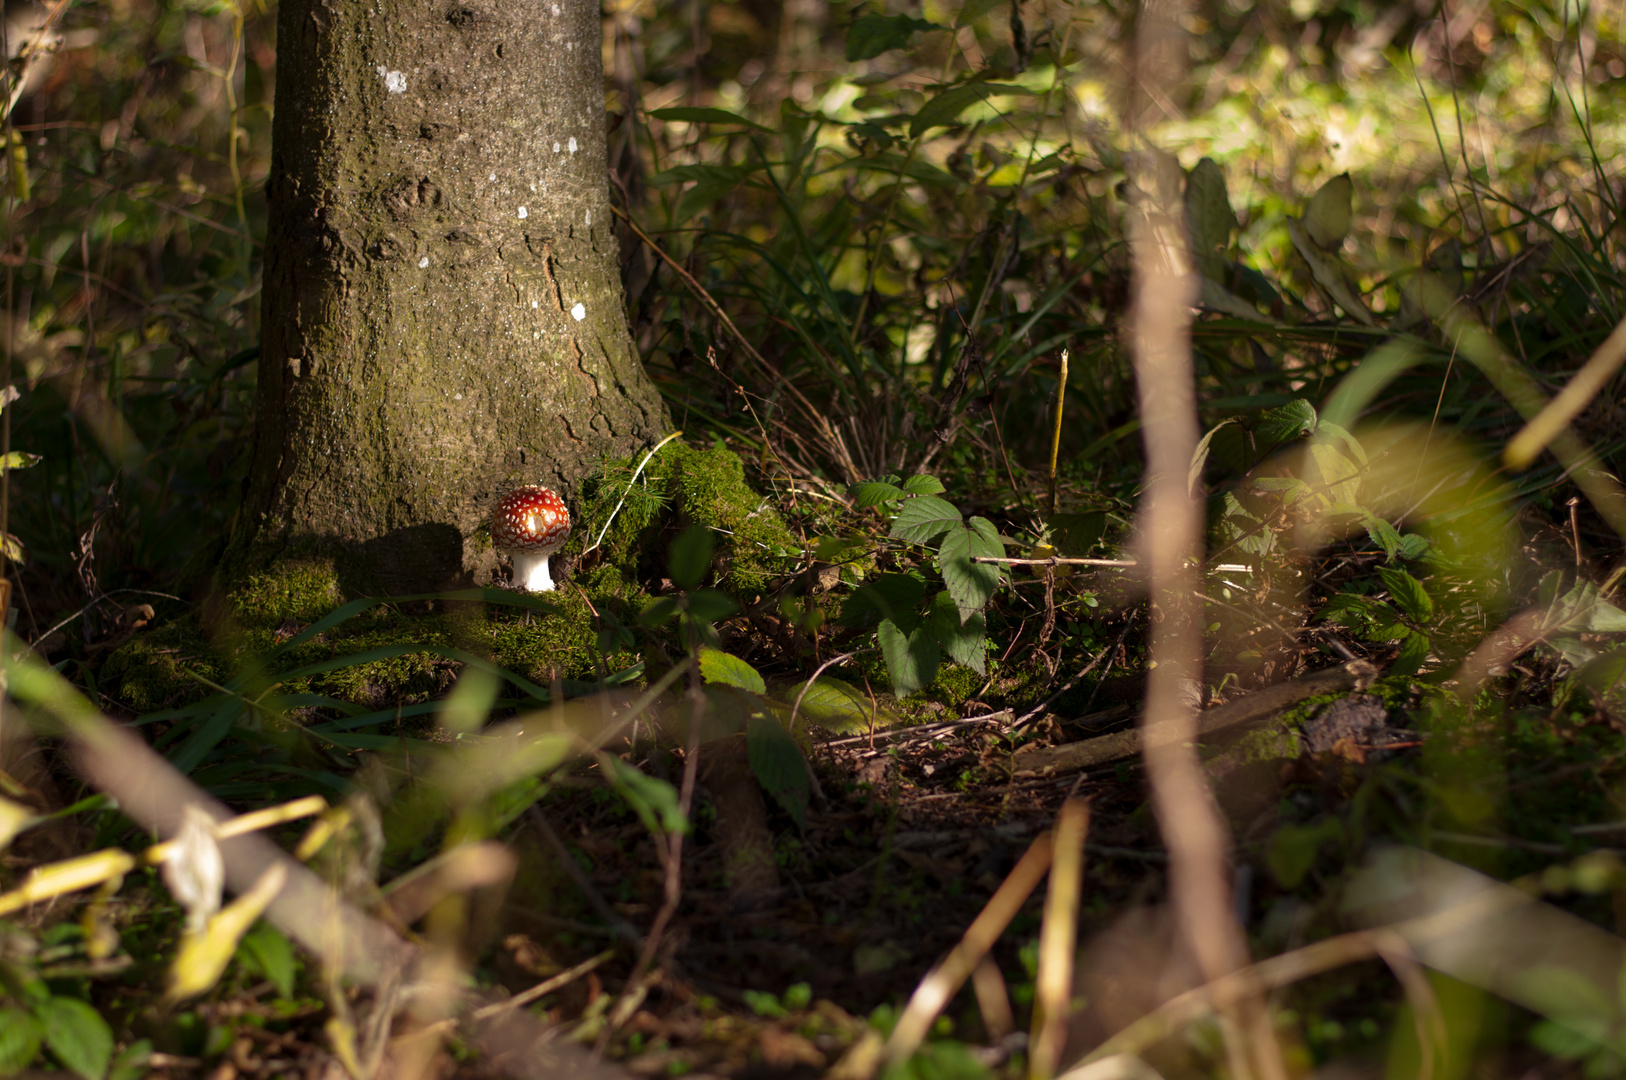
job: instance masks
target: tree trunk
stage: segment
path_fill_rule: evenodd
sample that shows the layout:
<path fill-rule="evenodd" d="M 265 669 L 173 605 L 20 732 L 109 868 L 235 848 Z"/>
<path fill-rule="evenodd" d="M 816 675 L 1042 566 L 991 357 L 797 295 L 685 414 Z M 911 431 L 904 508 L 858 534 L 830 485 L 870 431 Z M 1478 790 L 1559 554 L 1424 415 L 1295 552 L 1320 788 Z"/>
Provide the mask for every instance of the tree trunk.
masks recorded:
<path fill-rule="evenodd" d="M 355 591 L 411 591 L 470 581 L 494 559 L 472 536 L 502 492 L 523 483 L 544 483 L 570 498 L 575 482 L 605 454 L 624 454 L 661 436 L 665 409 L 633 350 L 626 323 L 608 198 L 599 5 L 593 0 L 445 0 L 282 0 L 278 24 L 278 62 L 254 457 L 243 539 L 284 552 L 318 550 L 340 555 L 342 579 Z"/>

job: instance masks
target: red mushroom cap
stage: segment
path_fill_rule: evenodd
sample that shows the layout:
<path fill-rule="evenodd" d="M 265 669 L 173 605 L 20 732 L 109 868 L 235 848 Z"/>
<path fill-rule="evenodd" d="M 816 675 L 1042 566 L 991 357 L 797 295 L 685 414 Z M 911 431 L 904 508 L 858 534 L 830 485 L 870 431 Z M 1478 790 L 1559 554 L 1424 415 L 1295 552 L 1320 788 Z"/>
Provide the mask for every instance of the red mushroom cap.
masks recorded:
<path fill-rule="evenodd" d="M 571 524 L 569 512 L 561 498 L 552 490 L 537 484 L 513 489 L 501 499 L 492 512 L 491 531 L 496 550 L 506 554 L 538 554 L 551 552 L 561 546 L 569 534 Z"/>

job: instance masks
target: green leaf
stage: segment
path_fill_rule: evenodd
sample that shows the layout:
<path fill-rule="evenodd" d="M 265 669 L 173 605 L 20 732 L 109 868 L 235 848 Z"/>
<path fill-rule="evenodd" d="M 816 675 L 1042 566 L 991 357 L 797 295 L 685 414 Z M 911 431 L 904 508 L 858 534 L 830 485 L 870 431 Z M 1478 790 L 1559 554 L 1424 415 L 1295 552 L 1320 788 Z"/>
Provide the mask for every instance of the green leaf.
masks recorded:
<path fill-rule="evenodd" d="M 1325 494 L 1332 502 L 1355 505 L 1359 499 L 1361 467 L 1329 444 L 1317 441 L 1309 445 L 1309 457 L 1315 468 L 1318 484 L 1325 489 Z"/>
<path fill-rule="evenodd" d="M 929 495 L 941 493 L 945 490 L 944 486 L 936 477 L 926 474 L 914 474 L 903 480 L 902 489 L 907 493 L 913 495 Z"/>
<path fill-rule="evenodd" d="M 800 747 L 778 720 L 768 716 L 754 716 L 748 721 L 746 729 L 747 752 L 752 769 L 763 788 L 785 809 L 800 829 L 805 829 L 810 789 L 808 769 Z"/>
<path fill-rule="evenodd" d="M 111 1059 L 114 1042 L 112 1030 L 96 1009 L 86 1002 L 75 998 L 53 997 L 35 1007 L 35 1014 L 42 1026 L 45 1045 L 63 1066 L 88 1080 L 102 1080 Z"/>
<path fill-rule="evenodd" d="M 952 525 L 942 540 L 938 554 L 938 566 L 948 590 L 958 607 L 962 623 L 974 613 L 982 611 L 999 585 L 1001 574 L 999 565 L 971 563 L 972 557 L 999 557 L 1004 553 L 995 526 L 983 517 L 972 517 L 968 523 Z"/>
<path fill-rule="evenodd" d="M 1390 596 L 1405 614 L 1420 626 L 1426 626 L 1431 621 L 1434 610 L 1432 600 L 1421 583 L 1405 571 L 1396 568 L 1380 567 L 1377 572 Z"/>
<path fill-rule="evenodd" d="M 784 693 L 786 704 L 795 704 L 799 694 L 801 698 L 798 721 L 804 716 L 809 721 L 832 731 L 845 732 L 867 726 L 877 707 L 864 691 L 842 680 L 821 676 L 803 693 L 802 689 L 806 684 L 799 684 Z"/>
<path fill-rule="evenodd" d="M 1316 245 L 1324 250 L 1331 250 L 1341 245 L 1348 234 L 1352 220 L 1353 185 L 1350 175 L 1346 172 L 1327 181 L 1311 198 L 1306 206 L 1303 219 L 1305 228 Z"/>
<path fill-rule="evenodd" d="M 985 619 L 980 611 L 962 621 L 960 610 L 952 597 L 945 591 L 934 596 L 928 622 L 941 648 L 953 660 L 980 675 L 987 675 L 986 660 L 987 648 Z"/>
<path fill-rule="evenodd" d="M 1231 234 L 1237 223 L 1234 212 L 1229 202 L 1224 174 L 1212 158 L 1204 157 L 1194 167 L 1187 181 L 1185 199 L 1188 227 L 1195 259 L 1203 275 L 1214 282 L 1225 284 L 1227 260 L 1224 254 L 1230 245 Z"/>
<path fill-rule="evenodd" d="M 862 625 L 872 613 L 895 622 L 907 622 L 912 618 L 925 594 L 925 583 L 918 575 L 891 573 L 878 576 L 854 592 L 844 604 L 840 618 L 842 624 L 848 626 Z"/>
<path fill-rule="evenodd" d="M 1402 641 L 1398 656 L 1388 674 L 1392 676 L 1408 676 L 1416 674 L 1428 657 L 1430 646 L 1430 640 L 1425 634 L 1411 633 Z"/>
<path fill-rule="evenodd" d="M 895 695 L 902 698 L 928 685 L 935 676 L 941 657 L 935 636 L 927 625 L 917 625 L 907 634 L 891 619 L 881 621 L 877 631 L 877 638 L 888 667 Z"/>
<path fill-rule="evenodd" d="M 255 924 L 239 942 L 237 959 L 245 968 L 271 982 L 282 999 L 291 999 L 293 995 L 296 966 L 293 946 L 279 930 L 262 919 Z"/>
<path fill-rule="evenodd" d="M 683 590 L 693 590 L 699 586 L 710 567 L 714 546 L 710 530 L 702 526 L 692 526 L 681 533 L 674 539 L 669 550 L 668 570 L 673 583 Z"/>
<path fill-rule="evenodd" d="M 954 26 L 956 29 L 967 26 L 989 12 L 1003 5 L 1008 0 L 966 0 L 955 20 Z"/>
<path fill-rule="evenodd" d="M 648 830 L 657 837 L 672 833 L 687 833 L 690 825 L 682 812 L 678 792 L 670 783 L 647 774 L 612 754 L 604 756 L 610 767 L 610 779 L 622 796 L 638 815 Z"/>
<path fill-rule="evenodd" d="M 153 1070 L 148 1065 L 153 1052 L 152 1042 L 147 1039 L 138 1039 L 118 1054 L 111 1063 L 107 1080 L 139 1080 L 152 1074 Z"/>
<path fill-rule="evenodd" d="M 895 484 L 882 480 L 860 482 L 851 486 L 847 494 L 854 500 L 855 509 L 862 509 L 892 502 L 905 497 L 905 492 Z"/>
<path fill-rule="evenodd" d="M 37 1057 L 41 1043 L 41 1029 L 34 1017 L 19 1008 L 0 1005 L 0 1076 L 8 1076 L 26 1069 Z"/>
<path fill-rule="evenodd" d="M 704 589 L 691 593 L 686 599 L 687 614 L 693 619 L 707 623 L 717 622 L 735 613 L 738 609 L 737 603 L 727 595 L 714 590 Z"/>
<path fill-rule="evenodd" d="M 739 125 L 770 133 L 772 129 L 756 123 L 740 115 L 720 108 L 708 107 L 678 106 L 654 110 L 649 113 L 651 117 L 666 121 L 680 121 L 694 123 Z"/>
<path fill-rule="evenodd" d="M 1367 326 L 1377 326 L 1377 320 L 1361 300 L 1356 289 L 1352 287 L 1342 264 L 1330 254 L 1315 245 L 1305 224 L 1297 219 L 1290 217 L 1286 220 L 1289 236 L 1294 246 L 1309 267 L 1313 278 L 1329 296 L 1353 318 Z"/>
<path fill-rule="evenodd" d="M 725 652 L 709 648 L 701 648 L 699 656 L 700 671 L 704 682 L 732 686 L 756 694 L 766 694 L 766 685 L 761 675 L 745 661 Z"/>
<path fill-rule="evenodd" d="M 1313 864 L 1320 851 L 1326 844 L 1343 839 L 1343 827 L 1337 819 L 1328 818 L 1316 824 L 1303 826 L 1285 825 L 1279 827 L 1271 837 L 1265 858 L 1274 877 L 1283 888 L 1292 889 L 1299 885 Z"/>
<path fill-rule="evenodd" d="M 1392 562 L 1401 550 L 1403 543 L 1402 538 L 1389 522 L 1372 514 L 1368 514 L 1363 517 L 1363 523 L 1371 539 L 1385 551 L 1387 561 Z"/>
<path fill-rule="evenodd" d="M 909 131 L 910 137 L 916 137 L 933 127 L 950 125 L 956 122 L 960 114 L 968 107 L 985 100 L 996 92 L 1009 92 L 1009 88 L 1000 87 L 987 83 L 968 83 L 947 88 L 928 100 L 912 119 Z"/>
<path fill-rule="evenodd" d="M 1260 441 L 1263 446 L 1270 447 L 1312 434 L 1317 430 L 1318 420 L 1315 408 L 1307 400 L 1297 399 L 1282 406 L 1266 410 L 1262 415 L 1256 429 Z"/>
<path fill-rule="evenodd" d="M 1234 418 L 1222 421 L 1203 436 L 1193 454 L 1188 469 L 1188 493 L 1194 493 L 1200 484 L 1211 446 L 1216 436 L 1223 428 L 1238 423 Z"/>
<path fill-rule="evenodd" d="M 674 597 L 661 597 L 650 602 L 641 611 L 638 618 L 639 623 L 644 626 L 653 628 L 661 625 L 670 620 L 673 615 L 678 612 L 678 600 Z"/>
<path fill-rule="evenodd" d="M 6 471 L 31 467 L 40 463 L 44 458 L 40 455 L 18 451 L 14 451 L 8 454 L 0 455 L 0 471 Z"/>
<path fill-rule="evenodd" d="M 914 32 L 941 29 L 942 25 L 904 15 L 890 16 L 871 14 L 860 17 L 849 26 L 846 37 L 845 58 L 850 62 L 873 58 L 884 52 L 906 46 Z"/>
<path fill-rule="evenodd" d="M 894 519 L 889 536 L 909 543 L 928 544 L 952 528 L 961 524 L 962 515 L 951 503 L 932 495 L 924 495 L 908 499 Z"/>

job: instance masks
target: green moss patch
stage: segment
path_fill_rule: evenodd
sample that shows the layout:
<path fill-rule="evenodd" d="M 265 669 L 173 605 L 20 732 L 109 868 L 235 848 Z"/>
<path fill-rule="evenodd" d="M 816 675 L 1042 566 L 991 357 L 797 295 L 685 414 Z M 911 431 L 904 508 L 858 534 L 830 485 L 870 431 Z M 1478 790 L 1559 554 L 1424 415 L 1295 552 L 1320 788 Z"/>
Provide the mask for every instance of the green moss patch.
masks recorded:
<path fill-rule="evenodd" d="M 762 593 L 776 577 L 795 569 L 804 547 L 776 510 L 746 483 L 743 463 L 737 454 L 721 447 L 702 451 L 673 441 L 648 462 L 635 482 L 632 478 L 641 457 L 607 461 L 599 475 L 584 482 L 580 522 L 567 551 L 581 553 L 611 523 L 600 545 L 605 562 L 620 569 L 624 575 L 640 579 L 663 576 L 670 537 L 695 524 L 712 530 L 718 550 L 714 564 L 720 587 L 744 597 Z"/>

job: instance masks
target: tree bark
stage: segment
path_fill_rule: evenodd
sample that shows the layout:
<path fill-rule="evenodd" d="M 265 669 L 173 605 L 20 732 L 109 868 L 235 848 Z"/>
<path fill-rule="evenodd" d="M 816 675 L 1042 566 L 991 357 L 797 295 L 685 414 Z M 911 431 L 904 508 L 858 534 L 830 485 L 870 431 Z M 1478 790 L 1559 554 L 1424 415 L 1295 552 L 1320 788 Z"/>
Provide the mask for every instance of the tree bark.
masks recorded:
<path fill-rule="evenodd" d="M 282 0 L 278 24 L 278 90 L 274 123 L 254 457 L 243 539 L 259 548 L 337 552 L 346 585 L 358 591 L 412 591 L 468 581 L 495 561 L 473 535 L 502 491 L 524 483 L 543 483 L 570 497 L 575 481 L 607 454 L 625 454 L 663 434 L 665 409 L 634 351 L 626 323 L 608 195 L 599 6 L 592 0 Z"/>

